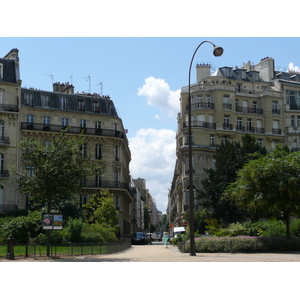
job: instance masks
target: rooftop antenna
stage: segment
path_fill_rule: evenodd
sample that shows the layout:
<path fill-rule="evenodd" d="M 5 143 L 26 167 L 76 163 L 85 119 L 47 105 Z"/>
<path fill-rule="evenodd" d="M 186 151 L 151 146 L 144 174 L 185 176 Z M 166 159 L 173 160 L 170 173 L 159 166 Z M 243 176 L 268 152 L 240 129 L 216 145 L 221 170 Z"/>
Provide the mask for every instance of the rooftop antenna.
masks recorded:
<path fill-rule="evenodd" d="M 89 81 L 89 92 L 91 95 L 91 78 L 88 74 L 88 76 L 83 78 L 83 79 L 88 78 L 87 81 Z"/>
<path fill-rule="evenodd" d="M 101 82 L 96 85 L 100 85 L 100 96 L 104 95 L 103 94 L 103 83 Z"/>
<path fill-rule="evenodd" d="M 45 74 L 46 76 L 50 76 L 52 80 L 52 87 L 53 85 L 53 75 L 51 74 Z"/>
<path fill-rule="evenodd" d="M 72 73 L 70 77 L 69 77 L 71 80 L 71 86 L 73 83 L 73 76 Z"/>

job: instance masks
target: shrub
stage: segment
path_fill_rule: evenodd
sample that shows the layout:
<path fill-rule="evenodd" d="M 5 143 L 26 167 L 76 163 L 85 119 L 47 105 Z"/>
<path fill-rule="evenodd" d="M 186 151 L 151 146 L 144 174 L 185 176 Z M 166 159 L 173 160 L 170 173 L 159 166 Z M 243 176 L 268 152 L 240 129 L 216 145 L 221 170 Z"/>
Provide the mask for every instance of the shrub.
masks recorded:
<path fill-rule="evenodd" d="M 118 240 L 116 236 L 115 231 L 113 228 L 108 227 L 104 227 L 103 225 L 96 223 L 92 224 L 85 224 L 85 225 L 82 232 L 82 237 L 84 242 L 104 243 L 117 242 Z"/>
<path fill-rule="evenodd" d="M 83 221 L 81 219 L 77 219 L 69 218 L 68 222 L 67 220 L 67 225 L 65 229 L 62 234 L 65 241 L 76 243 L 77 242 L 82 242 L 82 233 L 84 225 Z"/>

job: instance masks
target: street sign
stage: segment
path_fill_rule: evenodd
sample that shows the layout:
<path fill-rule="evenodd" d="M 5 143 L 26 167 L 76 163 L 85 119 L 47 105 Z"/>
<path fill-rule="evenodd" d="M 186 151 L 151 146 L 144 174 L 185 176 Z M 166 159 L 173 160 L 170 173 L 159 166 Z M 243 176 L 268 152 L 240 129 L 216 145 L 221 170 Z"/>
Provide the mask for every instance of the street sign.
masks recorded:
<path fill-rule="evenodd" d="M 187 227 L 188 225 L 187 221 L 186 223 L 185 221 L 183 224 L 184 227 Z"/>

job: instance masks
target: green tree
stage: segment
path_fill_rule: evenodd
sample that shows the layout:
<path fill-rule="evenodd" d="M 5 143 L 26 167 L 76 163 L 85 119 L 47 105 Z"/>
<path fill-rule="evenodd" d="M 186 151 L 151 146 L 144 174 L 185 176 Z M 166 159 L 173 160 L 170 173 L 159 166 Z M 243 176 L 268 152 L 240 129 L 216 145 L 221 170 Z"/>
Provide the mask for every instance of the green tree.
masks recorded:
<path fill-rule="evenodd" d="M 247 209 L 252 212 L 260 211 L 264 213 L 273 213 L 278 216 L 283 215 L 286 226 L 286 236 L 290 237 L 290 218 L 291 214 L 299 215 L 300 207 L 300 152 L 289 153 L 286 149 L 278 148 L 272 152 L 249 162 L 239 171 L 236 182 L 231 183 L 224 192 L 223 197 L 224 201 L 232 200 L 238 205 Z"/>
<path fill-rule="evenodd" d="M 39 207 L 46 206 L 49 213 L 51 209 L 56 209 L 60 206 L 62 201 L 71 200 L 80 188 L 80 181 L 89 175 L 94 174 L 99 167 L 91 163 L 89 156 L 83 156 L 80 149 L 84 142 L 83 136 L 77 139 L 65 135 L 65 132 L 61 132 L 60 134 L 52 137 L 51 143 L 47 145 L 41 141 L 36 139 L 23 139 L 18 146 L 21 151 L 21 159 L 24 169 L 23 173 L 14 172 L 20 176 L 19 184 L 19 188 L 21 192 L 29 196 L 35 205 Z"/>
<path fill-rule="evenodd" d="M 204 180 L 201 181 L 202 185 L 202 189 L 197 191 L 197 197 L 201 206 L 213 212 L 213 218 L 216 218 L 224 226 L 228 225 L 228 224 L 242 219 L 244 212 L 238 208 L 229 201 L 221 201 L 222 194 L 228 185 L 236 180 L 238 170 L 249 160 L 255 158 L 254 153 L 266 154 L 266 149 L 258 144 L 253 136 L 247 134 L 242 137 L 242 142 L 231 142 L 227 141 L 219 146 L 216 150 L 216 152 L 213 157 L 215 161 L 215 168 L 205 169 L 207 176 Z"/>
<path fill-rule="evenodd" d="M 103 189 L 100 196 L 93 195 L 89 202 L 84 205 L 84 213 L 85 219 L 90 223 L 97 223 L 102 224 L 115 229 L 119 223 L 118 213 L 117 212 L 114 205 L 112 195 L 107 189 Z"/>

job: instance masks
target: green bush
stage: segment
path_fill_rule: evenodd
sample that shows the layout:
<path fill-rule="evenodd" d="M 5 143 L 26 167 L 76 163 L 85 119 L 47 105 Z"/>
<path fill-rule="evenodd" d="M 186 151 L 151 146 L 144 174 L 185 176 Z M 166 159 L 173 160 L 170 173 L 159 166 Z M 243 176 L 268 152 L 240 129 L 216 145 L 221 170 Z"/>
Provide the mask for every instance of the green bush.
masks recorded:
<path fill-rule="evenodd" d="M 90 225 L 86 223 L 83 229 L 82 234 L 82 238 L 84 242 L 102 243 L 106 243 L 117 242 L 118 240 L 116 236 L 115 231 L 113 228 L 103 226 L 103 225 L 97 223 L 91 224 Z"/>
<path fill-rule="evenodd" d="M 234 252 L 244 252 L 248 253 L 259 252 L 269 252 L 292 251 L 300 251 L 300 238 L 273 237 L 261 237 L 239 236 L 236 237 L 209 238 L 205 237 L 195 239 L 195 248 L 198 253 L 204 252 L 208 253 L 213 252 L 223 253 Z M 185 245 L 185 252 L 190 252 L 190 244 L 188 241 Z"/>
<path fill-rule="evenodd" d="M 5 218 L 2 222 L 0 230 L 0 237 L 1 243 L 6 243 L 7 238 L 11 235 L 15 239 L 15 243 L 28 243 L 32 239 L 36 237 L 40 234 L 42 229 L 41 224 L 42 217 L 40 211 L 29 211 L 27 216 L 22 216 Z"/>
<path fill-rule="evenodd" d="M 71 218 L 67 221 L 67 225 L 64 231 L 63 230 L 64 240 L 69 242 L 76 243 L 82 242 L 82 233 L 84 225 L 83 221 L 80 219 L 75 219 Z"/>

